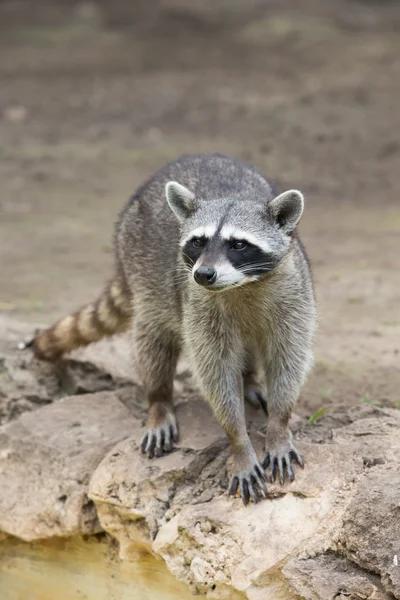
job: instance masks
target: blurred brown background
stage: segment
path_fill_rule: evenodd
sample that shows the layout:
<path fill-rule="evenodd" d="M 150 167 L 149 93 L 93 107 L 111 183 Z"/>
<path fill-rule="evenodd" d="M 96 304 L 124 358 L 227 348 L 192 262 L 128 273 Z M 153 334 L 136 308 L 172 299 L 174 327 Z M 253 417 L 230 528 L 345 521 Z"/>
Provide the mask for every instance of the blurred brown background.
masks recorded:
<path fill-rule="evenodd" d="M 11 316 L 44 324 L 95 296 L 111 271 L 112 226 L 118 212 L 134 188 L 157 167 L 185 152 L 220 151 L 249 160 L 283 187 L 298 187 L 306 193 L 307 205 L 301 229 L 313 263 L 321 316 L 316 368 L 303 396 L 299 410 L 306 414 L 336 402 L 398 404 L 400 379 L 400 271 L 398 267 L 400 244 L 400 9 L 398 1 L 314 0 L 188 0 L 68 2 L 30 2 L 2 0 L 0 6 L 0 249 L 1 256 L 0 309 Z"/>

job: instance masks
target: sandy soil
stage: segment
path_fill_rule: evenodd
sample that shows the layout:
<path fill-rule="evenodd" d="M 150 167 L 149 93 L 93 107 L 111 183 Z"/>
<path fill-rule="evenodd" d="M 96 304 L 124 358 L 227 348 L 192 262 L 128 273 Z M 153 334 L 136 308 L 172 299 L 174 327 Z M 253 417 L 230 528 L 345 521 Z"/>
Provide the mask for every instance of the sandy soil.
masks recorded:
<path fill-rule="evenodd" d="M 221 151 L 252 161 L 282 187 L 298 187 L 306 193 L 307 206 L 301 230 L 313 264 L 320 314 L 315 370 L 303 393 L 298 409 L 305 416 L 340 403 L 373 402 L 400 406 L 400 273 L 398 262 L 400 247 L 400 144 L 398 136 L 400 129 L 400 9 L 397 3 L 347 0 L 251 1 L 245 12 L 240 2 L 183 2 L 172 0 L 152 4 L 115 2 L 113 12 L 104 4 L 55 2 L 46 4 L 4 0 L 0 5 L 0 250 L 1 256 L 0 309 L 6 314 L 44 324 L 95 296 L 112 269 L 112 225 L 127 196 L 157 167 L 184 152 Z"/>

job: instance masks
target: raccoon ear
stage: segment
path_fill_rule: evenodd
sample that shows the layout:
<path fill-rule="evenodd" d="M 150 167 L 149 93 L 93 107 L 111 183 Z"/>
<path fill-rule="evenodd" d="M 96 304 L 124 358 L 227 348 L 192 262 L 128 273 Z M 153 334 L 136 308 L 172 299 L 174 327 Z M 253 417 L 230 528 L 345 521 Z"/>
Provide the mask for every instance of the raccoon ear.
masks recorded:
<path fill-rule="evenodd" d="M 304 209 L 304 195 L 299 191 L 294 189 L 284 192 L 276 197 L 269 203 L 269 207 L 272 212 L 273 217 L 279 226 L 285 233 L 290 234 L 293 232 L 301 217 Z"/>
<path fill-rule="evenodd" d="M 168 204 L 180 221 L 184 220 L 189 217 L 195 208 L 194 203 L 195 197 L 193 193 L 185 187 L 177 182 L 171 181 L 166 184 L 165 191 Z"/>

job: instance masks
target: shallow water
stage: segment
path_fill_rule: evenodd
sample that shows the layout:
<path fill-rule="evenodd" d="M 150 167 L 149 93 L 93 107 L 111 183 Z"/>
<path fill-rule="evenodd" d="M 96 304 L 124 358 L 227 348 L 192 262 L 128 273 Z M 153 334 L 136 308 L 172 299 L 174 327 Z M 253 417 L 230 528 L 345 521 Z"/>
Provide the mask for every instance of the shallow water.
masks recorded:
<path fill-rule="evenodd" d="M 40 542 L 26 543 L 16 539 L 9 538 L 0 543 L 0 600 L 184 600 L 193 598 L 187 586 L 175 580 L 162 561 L 157 560 L 149 555 L 135 562 L 121 561 L 118 557 L 117 544 L 106 535 L 89 537 L 61 538 Z M 202 596 L 195 596 L 201 600 Z"/>

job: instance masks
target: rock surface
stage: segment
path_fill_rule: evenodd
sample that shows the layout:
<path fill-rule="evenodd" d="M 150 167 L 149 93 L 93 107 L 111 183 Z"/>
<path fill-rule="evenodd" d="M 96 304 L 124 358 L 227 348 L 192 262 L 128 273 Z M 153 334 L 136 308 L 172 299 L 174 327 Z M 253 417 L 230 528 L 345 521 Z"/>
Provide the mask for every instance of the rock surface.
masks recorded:
<path fill-rule="evenodd" d="M 28 541 L 55 536 L 68 536 L 80 533 L 94 533 L 100 530 L 95 508 L 87 495 L 87 486 L 93 471 L 106 452 L 112 448 L 120 439 L 129 434 L 135 420 L 125 406 L 113 395 L 107 391 L 96 394 L 68 397 L 34 412 L 27 412 L 16 420 L 0 428 L 0 518 L 0 527 L 3 531 Z"/>
<path fill-rule="evenodd" d="M 28 540 L 106 532 L 118 541 L 120 558 L 133 562 L 148 554 L 164 560 L 170 572 L 194 592 L 208 598 L 292 600 L 365 599 L 400 598 L 400 411 L 369 405 L 339 407 L 313 424 L 296 423 L 296 436 L 306 461 L 306 469 L 297 471 L 293 484 L 269 485 L 270 497 L 256 505 L 243 506 L 238 498 L 227 498 L 226 491 L 231 456 L 225 436 L 185 375 L 177 380 L 178 415 L 182 439 L 172 454 L 152 461 L 140 455 L 137 446 L 143 431 L 143 411 L 139 387 L 82 359 L 68 362 L 75 396 L 68 396 L 57 371 L 52 373 L 57 392 L 52 399 L 49 384 L 50 373 L 40 373 L 27 351 L 19 355 L 15 349 L 15 323 L 1 345 L 4 382 L 21 410 L 9 415 L 0 429 L 0 540 L 4 533 Z M 258 452 L 262 452 L 264 421 L 259 411 L 248 411 L 249 431 Z M 31 389 L 42 390 L 45 406 L 25 400 Z"/>
<path fill-rule="evenodd" d="M 378 577 L 358 567 L 346 559 L 332 552 L 328 552 L 315 558 L 301 559 L 292 559 L 283 569 L 283 573 L 293 590 L 303 598 L 307 600 L 333 599 L 338 600 L 359 600 L 364 599 L 385 600 L 389 599 Z"/>

